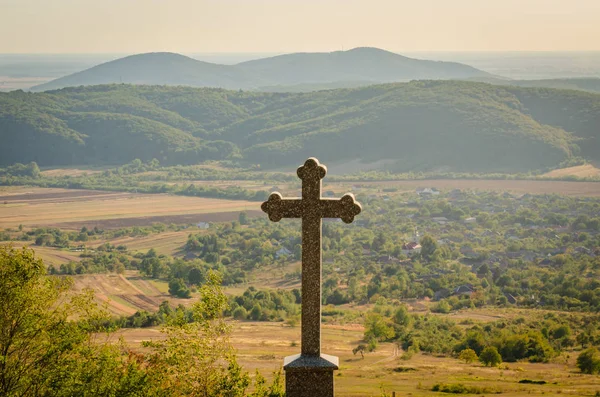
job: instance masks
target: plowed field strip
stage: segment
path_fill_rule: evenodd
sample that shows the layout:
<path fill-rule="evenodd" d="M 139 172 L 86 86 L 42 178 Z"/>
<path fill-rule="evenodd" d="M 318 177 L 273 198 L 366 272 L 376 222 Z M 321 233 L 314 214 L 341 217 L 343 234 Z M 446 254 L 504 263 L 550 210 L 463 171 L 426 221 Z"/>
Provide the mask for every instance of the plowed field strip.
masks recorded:
<path fill-rule="evenodd" d="M 158 305 L 149 304 L 143 300 L 139 299 L 137 295 L 131 295 L 123 294 L 121 295 L 117 295 L 119 298 L 125 301 L 131 305 L 141 310 L 145 310 L 151 312 L 157 311 Z"/>
<path fill-rule="evenodd" d="M 173 224 L 191 224 L 201 222 L 229 222 L 237 220 L 241 211 L 237 211 L 219 212 L 190 214 L 172 215 L 144 217 L 95 220 L 72 222 L 53 223 L 49 226 L 65 229 L 81 229 L 84 225 L 88 228 L 92 228 L 96 227 L 107 230 L 112 229 L 117 229 L 134 226 L 150 226 L 155 223 Z M 255 210 L 247 210 L 246 213 L 251 217 L 266 216 L 261 211 Z"/>

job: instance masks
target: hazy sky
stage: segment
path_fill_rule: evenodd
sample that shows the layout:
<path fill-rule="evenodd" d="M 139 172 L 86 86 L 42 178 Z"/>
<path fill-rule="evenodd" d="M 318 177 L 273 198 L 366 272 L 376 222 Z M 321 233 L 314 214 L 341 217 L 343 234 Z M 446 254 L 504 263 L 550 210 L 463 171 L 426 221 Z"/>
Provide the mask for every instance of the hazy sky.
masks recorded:
<path fill-rule="evenodd" d="M 0 53 L 133 53 L 153 51 L 198 52 L 263 52 L 330 51 L 361 46 L 373 46 L 395 51 L 415 51 L 600 50 L 600 0 L 305 0 L 0 0 Z"/>

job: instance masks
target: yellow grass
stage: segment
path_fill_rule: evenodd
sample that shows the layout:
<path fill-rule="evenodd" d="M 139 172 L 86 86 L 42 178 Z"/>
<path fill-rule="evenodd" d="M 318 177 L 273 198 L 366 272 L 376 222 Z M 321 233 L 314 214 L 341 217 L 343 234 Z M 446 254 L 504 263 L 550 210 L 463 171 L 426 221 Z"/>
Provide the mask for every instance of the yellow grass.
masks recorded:
<path fill-rule="evenodd" d="M 189 307 L 194 301 L 194 299 L 180 299 L 171 297 L 168 293 L 168 287 L 166 281 L 148 280 L 139 276 L 136 272 L 128 271 L 125 275 L 109 274 L 93 274 L 72 276 L 74 283 L 74 292 L 80 292 L 85 289 L 90 289 L 94 291 L 97 302 L 102 304 L 106 304 L 110 312 L 116 316 L 130 315 L 138 311 L 145 310 L 151 312 L 156 312 L 161 302 L 169 301 L 173 307 L 182 304 Z"/>
<path fill-rule="evenodd" d="M 107 241 L 116 246 L 120 245 L 124 245 L 132 252 L 146 252 L 152 248 L 154 248 L 158 254 L 162 254 L 170 256 L 174 256 L 180 252 L 187 241 L 188 235 L 193 231 L 189 230 L 173 232 L 166 232 L 139 237 L 132 237 L 126 236 L 108 240 L 98 240 L 87 244 L 88 247 L 95 248 L 107 242 Z M 198 230 L 193 230 L 194 233 L 198 233 Z"/>
<path fill-rule="evenodd" d="M 453 358 L 416 355 L 409 360 L 401 360 L 402 351 L 393 344 L 384 343 L 373 353 L 365 354 L 365 359 L 352 355 L 352 349 L 362 340 L 363 330 L 359 325 L 335 326 L 323 325 L 322 330 L 322 351 L 339 357 L 340 369 L 335 372 L 335 382 L 336 396 L 352 397 L 379 396 L 381 386 L 389 394 L 395 390 L 397 396 L 441 396 L 445 394 L 432 392 L 431 388 L 437 383 L 460 383 L 472 386 L 494 388 L 508 396 L 550 395 L 593 396 L 600 387 L 600 377 L 580 374 L 575 367 L 575 358 L 579 352 L 572 352 L 568 358 L 564 356 L 549 364 L 534 364 L 526 362 L 504 364 L 502 368 L 486 368 L 477 363 L 467 364 Z M 252 372 L 257 369 L 266 375 L 281 368 L 284 357 L 299 353 L 300 327 L 293 328 L 280 323 L 232 322 L 234 328 L 232 342 L 238 353 L 238 358 L 244 369 Z M 133 348 L 139 348 L 142 341 L 163 337 L 156 329 L 130 329 L 119 332 Z M 519 384 L 522 379 L 543 380 L 549 383 L 542 385 Z M 292 341 L 298 345 L 292 347 Z"/>
<path fill-rule="evenodd" d="M 76 177 L 86 175 L 92 175 L 97 174 L 102 172 L 102 170 L 94 169 L 67 168 L 58 168 L 56 169 L 51 169 L 42 171 L 41 174 L 46 177 L 60 177 L 67 176 Z"/>
<path fill-rule="evenodd" d="M 30 242 L 24 242 L 17 241 L 9 243 L 16 248 L 21 248 L 26 246 L 34 251 L 36 256 L 44 261 L 47 265 L 51 264 L 55 266 L 59 266 L 72 261 L 77 262 L 81 260 L 79 253 L 67 250 L 63 250 L 51 247 L 42 247 L 34 245 Z M 2 242 L 1 244 L 10 244 Z"/>
<path fill-rule="evenodd" d="M 600 176 L 600 169 L 591 164 L 582 165 L 554 170 L 547 173 L 542 176 L 549 177 L 555 177 L 555 178 L 568 176 L 585 177 L 591 177 Z"/>

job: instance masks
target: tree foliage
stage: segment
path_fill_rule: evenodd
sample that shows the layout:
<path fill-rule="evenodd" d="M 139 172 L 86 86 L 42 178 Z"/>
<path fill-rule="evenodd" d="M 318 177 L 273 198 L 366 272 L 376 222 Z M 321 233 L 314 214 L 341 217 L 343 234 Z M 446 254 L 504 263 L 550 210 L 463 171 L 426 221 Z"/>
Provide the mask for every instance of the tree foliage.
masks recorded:
<path fill-rule="evenodd" d="M 593 347 L 585 350 L 580 353 L 577 359 L 577 366 L 583 373 L 590 374 L 600 373 L 600 352 L 597 348 Z"/>
<path fill-rule="evenodd" d="M 479 360 L 486 366 L 497 366 L 502 363 L 502 358 L 495 346 L 488 346 L 483 350 L 479 356 Z"/>
<path fill-rule="evenodd" d="M 581 154 L 592 160 L 598 160 L 598 95 L 583 92 L 497 86 L 465 81 L 415 81 L 403 84 L 387 84 L 349 89 L 321 91 L 300 94 L 227 91 L 221 89 L 156 86 L 109 85 L 71 88 L 51 92 L 31 94 L 18 91 L 0 94 L 0 165 L 35 162 L 43 166 L 65 164 L 125 164 L 137 158 L 144 162 L 156 160 L 164 165 L 193 164 L 209 160 L 241 160 L 262 166 L 296 165 L 309 156 L 326 156 L 332 161 L 357 158 L 372 160 L 383 158 L 398 159 L 395 170 L 413 170 L 416 164 L 428 169 L 447 167 L 455 171 L 525 171 L 558 165 Z M 355 142 L 354 149 L 345 144 L 349 139 Z"/>

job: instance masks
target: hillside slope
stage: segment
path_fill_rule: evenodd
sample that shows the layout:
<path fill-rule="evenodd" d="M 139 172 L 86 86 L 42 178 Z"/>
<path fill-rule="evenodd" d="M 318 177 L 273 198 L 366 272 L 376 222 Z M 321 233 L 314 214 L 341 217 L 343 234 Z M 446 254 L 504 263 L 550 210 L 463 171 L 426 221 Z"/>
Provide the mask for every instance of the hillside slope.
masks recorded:
<path fill-rule="evenodd" d="M 246 85 L 248 80 L 252 79 L 237 67 L 228 65 L 220 65 L 199 61 L 176 53 L 148 53 L 129 56 L 101 64 L 74 74 L 68 75 L 31 88 L 35 92 L 74 86 L 123 83 L 130 84 L 179 85 L 231 88 L 238 88 Z"/>
<path fill-rule="evenodd" d="M 217 87 L 229 89 L 256 89 L 260 87 L 299 84 L 330 83 L 353 81 L 363 81 L 369 83 L 378 83 L 404 81 L 419 79 L 458 79 L 491 76 L 484 72 L 463 64 L 412 59 L 390 52 L 374 48 L 357 48 L 352 50 L 327 53 L 297 53 L 245 62 L 235 65 L 224 65 L 202 62 L 175 53 L 149 53 L 130 56 L 102 64 L 89 69 L 30 88 L 35 92 L 74 86 L 123 83 L 132 84 L 163 85 L 181 85 L 199 87 Z"/>
<path fill-rule="evenodd" d="M 245 71 L 259 76 L 264 81 L 269 80 L 271 85 L 289 85 L 315 83 L 350 82 L 357 81 L 379 83 L 429 79 L 459 79 L 490 76 L 489 74 L 467 65 L 451 62 L 442 62 L 414 59 L 380 49 L 363 47 L 345 51 L 339 51 L 328 53 L 297 53 L 250 61 L 238 64 Z"/>
<path fill-rule="evenodd" d="M 165 164 L 190 164 L 212 159 L 232 158 L 267 167 L 295 166 L 309 156 L 319 156 L 331 163 L 359 159 L 366 161 L 388 159 L 392 170 L 429 170 L 441 168 L 465 172 L 525 171 L 554 167 L 574 155 L 582 155 L 591 160 L 599 160 L 600 95 L 582 92 L 535 88 L 503 87 L 480 83 L 451 81 L 419 81 L 305 93 L 268 93 L 231 91 L 205 88 L 117 85 L 72 88 L 43 93 L 12 92 L 0 95 L 0 165 L 33 161 L 43 165 L 126 163 L 136 158 L 148 161 L 155 157 Z"/>
<path fill-rule="evenodd" d="M 600 93 L 600 78 L 571 78 L 551 79 L 529 80 L 511 80 L 491 77 L 476 77 L 467 79 L 470 81 L 484 82 L 497 85 L 507 85 L 525 87 L 549 88 L 560 89 L 578 90 L 596 93 Z"/>

